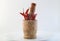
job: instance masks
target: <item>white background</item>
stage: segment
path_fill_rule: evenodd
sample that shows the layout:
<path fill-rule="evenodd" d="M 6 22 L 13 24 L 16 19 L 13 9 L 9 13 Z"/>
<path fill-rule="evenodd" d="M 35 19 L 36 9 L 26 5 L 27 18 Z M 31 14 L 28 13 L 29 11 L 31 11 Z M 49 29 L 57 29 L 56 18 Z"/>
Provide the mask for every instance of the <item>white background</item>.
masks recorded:
<path fill-rule="evenodd" d="M 23 37 L 21 36 L 20 35 L 23 35 L 23 28 L 22 23 L 24 18 L 18 13 L 23 12 L 23 8 L 24 8 L 24 12 L 27 8 L 29 8 L 31 3 L 34 2 L 37 4 L 36 8 L 36 12 L 34 13 L 37 13 L 37 17 L 36 18 L 38 22 L 37 21 L 38 25 L 37 23 L 38 28 L 37 26 L 38 30 L 37 31 L 38 33 L 37 32 L 38 37 L 40 34 L 44 35 L 45 33 L 45 36 L 48 32 L 49 35 L 48 36 L 54 33 L 55 33 L 55 34 L 60 32 L 60 17 L 59 19 L 60 15 L 60 11 L 59 13 L 60 9 L 60 0 L 0 0 L 0 36 L 2 37 L 1 40 L 5 40 L 4 39 L 6 40 L 8 38 L 9 39 L 10 38 L 14 40 L 14 39 L 18 39 L 13 37 L 17 37 L 19 35 L 19 37 Z M 14 38 L 11 38 L 12 37 Z"/>

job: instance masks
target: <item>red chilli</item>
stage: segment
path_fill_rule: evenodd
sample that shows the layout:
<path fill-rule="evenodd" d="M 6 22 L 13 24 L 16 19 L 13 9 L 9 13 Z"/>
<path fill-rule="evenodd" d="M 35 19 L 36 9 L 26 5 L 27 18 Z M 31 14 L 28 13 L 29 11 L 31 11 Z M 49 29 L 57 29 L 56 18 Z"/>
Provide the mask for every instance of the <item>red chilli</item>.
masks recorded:
<path fill-rule="evenodd" d="M 19 13 L 23 16 L 24 16 L 24 19 L 27 20 L 35 20 L 37 14 L 32 14 L 30 18 L 29 18 L 28 14 L 29 16 L 28 12 L 29 10 L 28 8 L 24 14 L 24 10 L 23 13 Z"/>

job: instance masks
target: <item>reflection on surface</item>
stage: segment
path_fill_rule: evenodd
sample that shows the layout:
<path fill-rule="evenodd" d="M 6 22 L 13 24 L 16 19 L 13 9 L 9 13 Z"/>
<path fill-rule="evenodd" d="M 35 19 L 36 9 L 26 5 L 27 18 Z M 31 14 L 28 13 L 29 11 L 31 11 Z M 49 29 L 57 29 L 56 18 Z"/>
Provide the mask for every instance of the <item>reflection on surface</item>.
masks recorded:
<path fill-rule="evenodd" d="M 41 40 L 31 39 L 33 40 L 29 39 L 24 39 L 22 40 L 7 40 L 10 41 L 48 41 L 46 40 Z"/>
<path fill-rule="evenodd" d="M 21 38 L 18 40 L 7 40 L 10 41 L 48 41 L 45 39 L 43 39 L 39 37 L 35 39 L 27 39 Z"/>
<path fill-rule="evenodd" d="M 17 35 L 16 33 L 10 33 L 8 34 L 0 34 L 0 41 L 60 41 L 60 33 L 55 33 L 51 34 L 47 33 L 39 34 L 36 39 L 24 39 L 22 35 L 20 34 Z"/>
<path fill-rule="evenodd" d="M 35 39 L 24 39 L 24 41 L 45 41 L 47 40 L 43 40 Z"/>
<path fill-rule="evenodd" d="M 48 41 L 49 38 L 50 40 L 51 35 L 48 33 L 44 34 L 46 33 L 42 33 L 42 35 L 40 32 L 39 36 L 38 34 L 36 39 L 24 39 L 22 34 L 12 33 L 7 33 L 5 34 L 4 34 L 0 37 L 3 37 L 1 39 L 5 41 Z"/>
<path fill-rule="evenodd" d="M 8 34 L 0 34 L 0 41 L 60 41 L 60 33 L 53 33 L 52 35 L 48 33 L 44 34 L 39 34 L 36 39 L 24 39 L 22 35 L 18 34 L 20 35 L 18 35 L 14 33 L 10 33 Z"/>

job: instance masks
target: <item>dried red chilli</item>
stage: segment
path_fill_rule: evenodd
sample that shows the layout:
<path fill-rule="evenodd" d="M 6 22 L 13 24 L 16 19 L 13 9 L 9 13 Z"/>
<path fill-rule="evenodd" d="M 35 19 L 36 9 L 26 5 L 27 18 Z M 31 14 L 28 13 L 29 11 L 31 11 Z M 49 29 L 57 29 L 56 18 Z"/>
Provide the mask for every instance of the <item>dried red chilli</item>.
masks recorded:
<path fill-rule="evenodd" d="M 25 14 L 29 15 L 28 14 L 29 9 L 27 9 L 25 13 Z"/>
<path fill-rule="evenodd" d="M 32 14 L 31 16 L 31 20 L 35 20 L 37 14 Z"/>
<path fill-rule="evenodd" d="M 37 14 L 32 14 L 30 20 L 35 20 Z"/>
<path fill-rule="evenodd" d="M 25 13 L 23 12 L 24 13 L 20 13 L 23 17 L 24 15 L 24 19 L 27 20 L 35 20 L 37 14 L 31 14 L 31 15 L 30 19 L 28 15 L 30 15 L 28 13 L 29 9 L 27 9 Z"/>

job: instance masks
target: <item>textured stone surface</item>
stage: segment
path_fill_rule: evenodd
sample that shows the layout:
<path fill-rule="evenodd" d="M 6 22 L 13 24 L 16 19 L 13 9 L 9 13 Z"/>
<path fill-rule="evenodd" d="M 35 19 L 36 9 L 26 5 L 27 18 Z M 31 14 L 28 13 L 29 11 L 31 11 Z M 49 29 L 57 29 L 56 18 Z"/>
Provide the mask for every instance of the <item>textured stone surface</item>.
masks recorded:
<path fill-rule="evenodd" d="M 24 20 L 23 23 L 23 28 L 24 34 L 24 38 L 31 38 L 29 39 L 33 38 L 36 38 L 37 26 L 37 21 L 35 20 Z"/>

